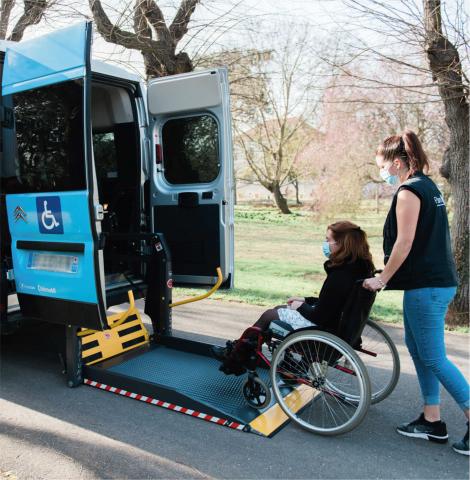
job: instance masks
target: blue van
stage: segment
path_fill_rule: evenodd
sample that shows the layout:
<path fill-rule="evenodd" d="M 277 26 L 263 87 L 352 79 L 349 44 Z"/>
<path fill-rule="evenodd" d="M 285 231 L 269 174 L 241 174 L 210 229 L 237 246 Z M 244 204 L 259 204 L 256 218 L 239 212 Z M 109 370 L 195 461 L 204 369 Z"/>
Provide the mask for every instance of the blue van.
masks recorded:
<path fill-rule="evenodd" d="M 1 43 L 2 83 L 1 232 L 1 321 L 4 326 L 20 312 L 25 316 L 55 323 L 98 329 L 106 328 L 106 309 L 126 301 L 129 289 L 138 297 L 146 296 L 148 274 L 147 265 L 138 258 L 146 255 L 145 234 L 162 233 L 172 257 L 172 279 L 179 285 L 214 285 L 217 280 L 216 267 L 221 267 L 225 287 L 232 287 L 234 266 L 233 169 L 229 93 L 227 70 L 219 68 L 155 79 L 145 83 L 137 76 L 123 69 L 91 59 L 92 26 L 88 21 L 32 40 Z"/>

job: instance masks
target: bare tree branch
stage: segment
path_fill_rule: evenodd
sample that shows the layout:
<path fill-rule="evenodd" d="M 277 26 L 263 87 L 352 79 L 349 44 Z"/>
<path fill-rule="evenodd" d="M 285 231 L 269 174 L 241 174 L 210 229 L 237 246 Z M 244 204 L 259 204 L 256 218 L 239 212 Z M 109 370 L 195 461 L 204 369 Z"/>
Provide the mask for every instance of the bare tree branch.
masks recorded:
<path fill-rule="evenodd" d="M 200 0 L 182 0 L 182 1 L 172 23 L 169 28 L 172 37 L 176 45 L 183 37 L 187 33 L 188 29 L 188 24 L 191 17 L 196 7 Z"/>
<path fill-rule="evenodd" d="M 172 37 L 166 23 L 162 12 L 154 0 L 142 0 L 140 7 L 141 11 L 155 31 L 157 36 L 157 39 L 162 40 L 165 44 L 172 45 L 173 43 Z"/>
<path fill-rule="evenodd" d="M 142 0 L 136 0 L 134 10 L 134 31 L 136 35 L 140 35 L 152 39 L 152 31 L 143 12 L 142 5 Z"/>
<path fill-rule="evenodd" d="M 22 38 L 26 29 L 30 26 L 38 24 L 43 17 L 45 10 L 53 3 L 46 0 L 24 0 L 24 11 L 16 24 L 13 28 L 11 33 L 8 37 L 8 40 L 13 41 L 20 41 Z"/>
<path fill-rule="evenodd" d="M 2 0 L 0 7 L 0 39 L 5 39 L 6 37 L 8 27 L 10 19 L 11 12 L 15 3 L 15 0 Z"/>
<path fill-rule="evenodd" d="M 161 44 L 147 37 L 144 37 L 135 33 L 128 32 L 114 25 L 110 20 L 103 8 L 100 0 L 89 0 L 89 5 L 92 12 L 95 24 L 99 32 L 107 42 L 118 44 L 126 48 L 144 51 L 158 51 L 165 53 L 161 45 Z"/>

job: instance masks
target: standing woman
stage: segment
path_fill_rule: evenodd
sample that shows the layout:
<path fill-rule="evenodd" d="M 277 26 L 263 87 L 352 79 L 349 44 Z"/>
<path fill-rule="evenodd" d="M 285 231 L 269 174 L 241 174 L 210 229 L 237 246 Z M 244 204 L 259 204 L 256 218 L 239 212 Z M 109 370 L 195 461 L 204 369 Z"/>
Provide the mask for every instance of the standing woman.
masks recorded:
<path fill-rule="evenodd" d="M 380 276 L 365 280 L 363 286 L 374 292 L 384 288 L 404 291 L 403 305 L 405 341 L 415 366 L 424 402 L 424 409 L 418 419 L 397 427 L 397 433 L 410 437 L 421 438 L 441 443 L 447 442 L 448 436 L 446 426 L 440 416 L 440 382 L 444 386 L 469 419 L 469 385 L 463 375 L 446 356 L 444 340 L 444 322 L 448 306 L 456 293 L 457 277 L 451 247 L 448 222 L 444 199 L 435 184 L 425 173 L 429 167 L 426 155 L 416 134 L 408 130 L 402 135 L 389 136 L 379 147 L 376 154 L 376 162 L 382 178 L 391 185 L 399 185 L 384 225 L 384 243 L 385 267 Z M 469 456 L 469 437 L 467 420 L 467 433 L 461 441 L 453 445 L 454 450 Z"/>

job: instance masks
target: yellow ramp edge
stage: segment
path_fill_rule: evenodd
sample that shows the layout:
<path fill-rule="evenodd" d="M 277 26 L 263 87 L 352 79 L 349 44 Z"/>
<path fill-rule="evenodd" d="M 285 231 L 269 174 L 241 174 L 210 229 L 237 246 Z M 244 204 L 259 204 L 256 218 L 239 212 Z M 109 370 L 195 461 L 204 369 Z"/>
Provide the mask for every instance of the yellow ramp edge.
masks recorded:
<path fill-rule="evenodd" d="M 289 418 L 284 412 L 278 403 L 276 403 L 256 418 L 249 424 L 252 429 L 265 436 L 269 436 L 287 422 Z M 295 413 L 297 412 L 314 399 L 314 397 L 320 393 L 305 385 L 297 387 L 285 397 L 285 401 L 292 411 Z"/>

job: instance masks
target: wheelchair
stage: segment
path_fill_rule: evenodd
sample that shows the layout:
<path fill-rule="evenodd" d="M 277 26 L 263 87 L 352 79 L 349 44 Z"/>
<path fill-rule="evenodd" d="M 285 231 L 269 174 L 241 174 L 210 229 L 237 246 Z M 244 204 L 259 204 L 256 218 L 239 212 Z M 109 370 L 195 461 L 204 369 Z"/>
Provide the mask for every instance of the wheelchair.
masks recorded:
<path fill-rule="evenodd" d="M 220 367 L 224 373 L 238 375 L 249 373 L 241 391 L 247 403 L 253 408 L 262 409 L 270 405 L 273 393 L 277 402 L 288 417 L 301 427 L 314 433 L 327 436 L 343 434 L 357 427 L 365 417 L 370 405 L 382 401 L 395 389 L 400 373 L 400 363 L 397 350 L 390 336 L 377 323 L 368 319 L 376 294 L 362 288 L 361 282 L 356 284 L 347 301 L 336 332 L 326 331 L 317 326 L 308 327 L 295 330 L 280 320 L 272 322 L 268 331 L 263 331 L 256 327 L 249 327 L 237 343 L 227 342 L 227 347 L 230 354 Z M 270 385 L 263 381 L 258 373 L 260 369 L 269 370 Z"/>

